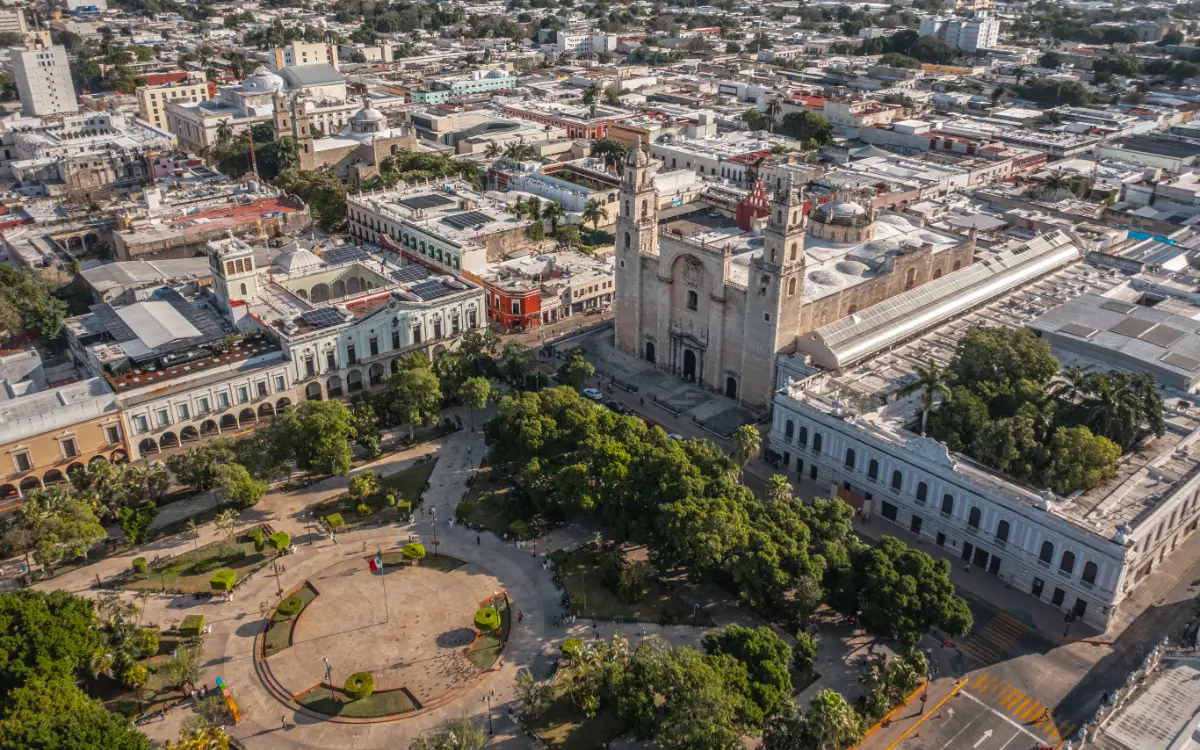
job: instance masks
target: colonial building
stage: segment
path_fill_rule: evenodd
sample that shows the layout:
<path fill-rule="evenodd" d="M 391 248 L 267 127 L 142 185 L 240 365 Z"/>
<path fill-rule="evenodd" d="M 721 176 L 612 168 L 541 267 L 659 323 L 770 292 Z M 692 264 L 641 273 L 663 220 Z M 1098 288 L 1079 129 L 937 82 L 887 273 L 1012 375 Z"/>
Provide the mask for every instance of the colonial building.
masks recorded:
<path fill-rule="evenodd" d="M 377 173 L 379 163 L 389 156 L 394 156 L 401 150 L 413 150 L 417 144 L 413 128 L 407 124 L 391 127 L 386 116 L 365 99 L 360 110 L 351 117 L 349 123 L 338 132 L 327 137 L 315 138 L 310 103 L 301 95 L 289 100 L 279 95 L 275 103 L 275 129 L 277 137 L 290 136 L 296 140 L 300 169 L 310 171 L 330 166 L 341 180 L 352 186 L 357 186 Z"/>
<path fill-rule="evenodd" d="M 774 194 L 765 228 L 748 232 L 735 228 L 685 236 L 660 231 L 657 216 L 657 197 L 652 177 L 659 165 L 637 147 L 629 155 L 620 193 L 617 233 L 616 345 L 624 352 L 647 359 L 665 371 L 724 394 L 752 408 L 765 411 L 773 396 L 776 353 L 792 350 L 799 335 L 972 263 L 974 243 L 956 235 L 931 231 L 898 214 L 878 214 L 869 195 L 842 196 L 817 208 L 789 182 Z"/>

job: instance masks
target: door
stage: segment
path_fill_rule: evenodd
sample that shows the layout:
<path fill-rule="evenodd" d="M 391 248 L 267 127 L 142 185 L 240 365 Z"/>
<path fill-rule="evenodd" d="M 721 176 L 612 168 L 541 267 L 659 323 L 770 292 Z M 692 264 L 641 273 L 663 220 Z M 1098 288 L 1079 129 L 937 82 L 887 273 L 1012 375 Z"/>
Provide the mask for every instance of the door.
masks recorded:
<path fill-rule="evenodd" d="M 881 501 L 881 515 L 886 519 L 895 522 L 897 517 L 897 506 L 886 501 Z"/>
<path fill-rule="evenodd" d="M 974 557 L 971 563 L 981 568 L 986 568 L 988 562 L 989 554 L 984 550 L 980 548 L 976 548 L 974 552 Z"/>
<path fill-rule="evenodd" d="M 1088 602 L 1081 598 L 1077 598 L 1072 611 L 1075 618 L 1080 620 L 1085 614 Z"/>
<path fill-rule="evenodd" d="M 997 576 L 1000 568 L 1001 560 L 997 555 L 992 555 L 988 565 L 988 573 Z"/>
<path fill-rule="evenodd" d="M 1044 587 L 1044 582 L 1042 579 L 1034 577 L 1032 587 L 1031 594 L 1039 599 L 1041 598 Z"/>
<path fill-rule="evenodd" d="M 738 388 L 736 379 L 732 377 L 727 377 L 725 389 L 725 396 L 733 400 L 737 400 L 737 392 Z"/>
<path fill-rule="evenodd" d="M 810 471 L 809 475 L 811 480 L 815 481 L 817 479 L 818 471 L 818 467 L 815 463 L 810 466 Z"/>
<path fill-rule="evenodd" d="M 973 545 L 964 541 L 961 558 L 969 562 L 970 562 L 974 549 Z"/>
<path fill-rule="evenodd" d="M 783 454 L 783 458 L 782 463 L 785 468 L 791 466 L 791 458 L 790 453 L 785 451 Z"/>
<path fill-rule="evenodd" d="M 910 531 L 916 535 L 920 535 L 923 521 L 921 517 L 914 514 L 911 519 L 910 526 Z"/>
<path fill-rule="evenodd" d="M 651 363 L 655 363 L 655 346 L 653 342 L 646 342 L 645 349 L 645 359 Z"/>
<path fill-rule="evenodd" d="M 1065 590 L 1056 587 L 1052 596 L 1052 604 L 1055 606 L 1062 606 L 1065 598 Z"/>
<path fill-rule="evenodd" d="M 683 363 L 683 379 L 694 382 L 696 374 L 696 355 L 691 349 L 685 349 Z"/>
<path fill-rule="evenodd" d="M 946 539 L 944 532 L 939 531 L 936 536 L 936 544 L 940 547 L 944 547 Z"/>

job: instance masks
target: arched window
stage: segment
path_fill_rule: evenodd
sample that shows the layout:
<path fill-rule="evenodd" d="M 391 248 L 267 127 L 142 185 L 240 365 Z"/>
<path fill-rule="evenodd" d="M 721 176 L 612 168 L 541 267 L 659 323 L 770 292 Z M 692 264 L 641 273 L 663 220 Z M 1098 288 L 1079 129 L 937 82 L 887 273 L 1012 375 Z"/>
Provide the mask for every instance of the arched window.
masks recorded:
<path fill-rule="evenodd" d="M 808 442 L 808 430 L 806 426 L 801 426 L 799 430 L 797 441 L 798 445 L 802 447 L 807 446 Z"/>
<path fill-rule="evenodd" d="M 793 261 L 797 260 L 798 250 L 798 243 L 793 242 L 790 248 L 789 256 L 789 260 Z"/>
<path fill-rule="evenodd" d="M 851 305 L 848 310 L 847 314 L 852 315 L 856 313 L 858 309 L 858 305 Z"/>
<path fill-rule="evenodd" d="M 1069 551 L 1064 551 L 1060 561 L 1060 571 L 1069 574 L 1073 572 L 1076 559 L 1074 554 Z"/>
<path fill-rule="evenodd" d="M 794 296 L 795 292 L 796 292 L 797 282 L 796 278 L 792 277 L 794 278 L 789 279 L 788 286 L 788 296 Z"/>
<path fill-rule="evenodd" d="M 785 426 L 785 440 L 790 442 L 794 435 L 794 424 L 792 420 L 787 420 Z"/>
<path fill-rule="evenodd" d="M 694 311 L 698 309 L 698 296 L 696 292 L 689 290 L 686 295 L 686 304 L 688 309 Z"/>
<path fill-rule="evenodd" d="M 961 262 L 959 261 L 955 261 L 952 267 L 952 270 L 955 271 L 959 270 L 961 267 Z"/>
<path fill-rule="evenodd" d="M 1089 561 L 1084 566 L 1081 578 L 1082 582 L 1090 585 L 1094 585 L 1098 570 L 1096 563 Z"/>
<path fill-rule="evenodd" d="M 978 529 L 981 521 L 981 512 L 977 507 L 973 507 L 969 510 L 967 522 L 969 527 Z"/>
<path fill-rule="evenodd" d="M 822 448 L 822 437 L 820 433 L 814 432 L 812 445 L 812 449 L 814 453 L 820 453 Z"/>
<path fill-rule="evenodd" d="M 1039 557 L 1040 562 L 1051 563 L 1054 553 L 1054 545 L 1048 541 L 1044 541 L 1041 546 Z"/>
<path fill-rule="evenodd" d="M 869 479 L 873 480 L 877 480 L 879 471 L 879 464 L 877 460 L 873 459 L 869 461 L 867 474 Z"/>
<path fill-rule="evenodd" d="M 935 270 L 933 277 L 934 279 L 938 279 L 941 278 L 942 274 L 942 270 L 940 268 Z"/>
<path fill-rule="evenodd" d="M 856 455 L 853 449 L 848 448 L 846 451 L 844 466 L 849 469 L 854 469 L 856 465 Z"/>
<path fill-rule="evenodd" d="M 1007 542 L 1010 531 L 1010 524 L 1006 521 L 1002 520 L 998 523 L 995 536 L 997 540 L 1001 542 Z"/>
<path fill-rule="evenodd" d="M 900 490 L 903 482 L 902 472 L 894 469 L 891 480 L 891 487 L 895 490 Z"/>
<path fill-rule="evenodd" d="M 641 207 L 641 215 L 644 219 L 648 214 L 648 201 L 645 199 L 643 199 Z"/>
<path fill-rule="evenodd" d="M 943 496 L 941 507 L 941 512 L 945 514 L 952 514 L 953 511 L 954 501 L 953 497 L 948 493 Z"/>
<path fill-rule="evenodd" d="M 906 275 L 905 285 L 905 289 L 911 289 L 915 284 L 916 268 L 909 268 Z"/>
<path fill-rule="evenodd" d="M 928 485 L 924 482 L 919 482 L 916 491 L 916 497 L 917 501 L 923 503 L 926 501 L 928 493 Z"/>

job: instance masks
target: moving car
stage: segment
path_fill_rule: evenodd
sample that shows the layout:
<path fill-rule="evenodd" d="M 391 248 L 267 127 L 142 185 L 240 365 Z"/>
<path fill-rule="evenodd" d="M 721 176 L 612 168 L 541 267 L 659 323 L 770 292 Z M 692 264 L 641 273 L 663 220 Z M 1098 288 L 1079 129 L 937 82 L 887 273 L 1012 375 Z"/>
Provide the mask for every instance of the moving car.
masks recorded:
<path fill-rule="evenodd" d="M 597 388 L 586 388 L 582 390 L 582 395 L 587 398 L 596 401 L 600 401 L 604 398 L 602 394 Z"/>

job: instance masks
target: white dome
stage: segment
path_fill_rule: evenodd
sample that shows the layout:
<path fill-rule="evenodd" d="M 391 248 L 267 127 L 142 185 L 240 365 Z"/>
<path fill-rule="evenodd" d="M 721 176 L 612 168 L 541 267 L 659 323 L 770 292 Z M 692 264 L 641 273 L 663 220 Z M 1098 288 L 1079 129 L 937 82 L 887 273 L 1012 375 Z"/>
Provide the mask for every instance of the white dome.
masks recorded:
<path fill-rule="evenodd" d="M 386 120 L 386 117 L 368 103 L 352 117 L 353 121 L 358 122 L 382 122 Z"/>
<path fill-rule="evenodd" d="M 290 274 L 298 273 L 323 267 L 326 265 L 322 259 L 307 249 L 300 248 L 287 252 L 281 253 L 274 261 L 272 265 L 281 272 Z"/>
<path fill-rule="evenodd" d="M 832 272 L 825 270 L 815 270 L 808 275 L 809 281 L 822 286 L 838 286 L 842 284 L 842 279 Z"/>
<path fill-rule="evenodd" d="M 254 73 L 243 81 L 243 94 L 272 94 L 281 92 L 284 88 L 284 82 L 282 78 L 269 70 L 264 66 L 259 66 Z"/>
<path fill-rule="evenodd" d="M 838 216 L 851 216 L 866 215 L 866 210 L 859 204 L 844 198 L 839 198 L 827 206 L 826 209 L 831 215 Z"/>
<path fill-rule="evenodd" d="M 861 277 L 865 275 L 869 269 L 867 265 L 858 261 L 848 260 L 844 260 L 836 263 L 835 268 L 842 273 L 850 276 Z"/>

